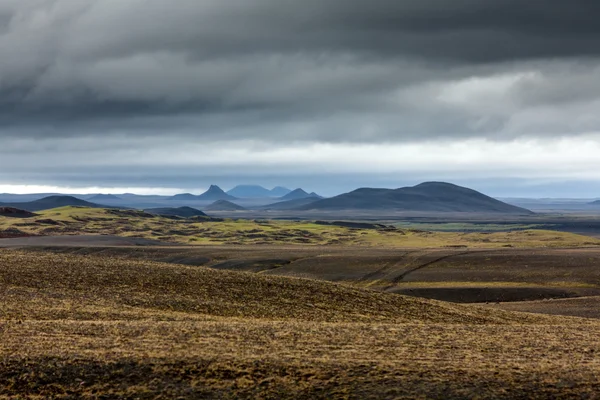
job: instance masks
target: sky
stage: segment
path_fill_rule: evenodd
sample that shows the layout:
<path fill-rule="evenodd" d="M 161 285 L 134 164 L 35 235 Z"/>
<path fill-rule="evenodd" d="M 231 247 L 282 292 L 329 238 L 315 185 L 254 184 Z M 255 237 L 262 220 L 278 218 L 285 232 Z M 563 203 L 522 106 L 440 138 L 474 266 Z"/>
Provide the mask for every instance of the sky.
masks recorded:
<path fill-rule="evenodd" d="M 0 192 L 122 193 L 165 194 L 184 192 L 200 193 L 212 183 L 228 189 L 238 184 L 282 185 L 332 195 L 360 187 L 399 187 L 432 180 L 454 182 L 503 197 L 600 197 L 600 24 L 600 3 L 590 0 L 519 1 L 515 0 L 201 0 L 0 0 Z"/>

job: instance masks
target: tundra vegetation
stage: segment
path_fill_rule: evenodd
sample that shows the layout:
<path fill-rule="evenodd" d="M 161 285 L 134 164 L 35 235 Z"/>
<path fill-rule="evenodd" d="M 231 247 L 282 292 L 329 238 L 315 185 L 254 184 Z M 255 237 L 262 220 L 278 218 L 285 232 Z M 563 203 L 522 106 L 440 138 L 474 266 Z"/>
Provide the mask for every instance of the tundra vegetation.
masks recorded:
<path fill-rule="evenodd" d="M 428 248 L 451 247 L 488 248 L 515 247 L 600 247 L 600 240 L 571 233 L 537 229 L 528 229 L 503 232 L 475 232 L 471 233 L 453 232 L 441 232 L 400 228 L 392 226 L 366 229 L 320 224 L 308 221 L 249 220 L 217 219 L 206 217 L 184 218 L 159 216 L 140 211 L 77 207 L 64 207 L 36 213 L 35 217 L 26 219 L 0 218 L 0 234 L 4 237 L 42 235 L 112 235 L 153 239 L 175 243 L 196 245 L 217 244 L 240 245 L 290 244 L 363 246 L 368 247 L 421 247 Z"/>

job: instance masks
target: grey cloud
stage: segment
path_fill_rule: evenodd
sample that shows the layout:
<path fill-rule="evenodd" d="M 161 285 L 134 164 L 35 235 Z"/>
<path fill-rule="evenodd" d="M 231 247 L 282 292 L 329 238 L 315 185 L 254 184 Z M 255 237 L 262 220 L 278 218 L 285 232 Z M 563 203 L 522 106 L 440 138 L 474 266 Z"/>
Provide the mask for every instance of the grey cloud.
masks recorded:
<path fill-rule="evenodd" d="M 374 0 L 305 0 L 179 0 L 175 3 L 161 0 L 5 0 L 0 5 L 0 137 L 102 136 L 127 135 L 134 137 L 169 135 L 185 140 L 252 139 L 280 142 L 303 140 L 327 142 L 420 140 L 439 137 L 487 137 L 504 140 L 527 135 L 574 134 L 597 130 L 600 124 L 589 104 L 598 99 L 600 29 L 594 18 L 600 13 L 600 5 L 592 1 L 452 0 Z M 476 92 L 466 99 L 456 100 L 451 88 L 462 84 Z M 531 72 L 512 84 L 498 83 L 497 76 Z M 481 90 L 468 84 L 470 78 L 480 78 Z"/>

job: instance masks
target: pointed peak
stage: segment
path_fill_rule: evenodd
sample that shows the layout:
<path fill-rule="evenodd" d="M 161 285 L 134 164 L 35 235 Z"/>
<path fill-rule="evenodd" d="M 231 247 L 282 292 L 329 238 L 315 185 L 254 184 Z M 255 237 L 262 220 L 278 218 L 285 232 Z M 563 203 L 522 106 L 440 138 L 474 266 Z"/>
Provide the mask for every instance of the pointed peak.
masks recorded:
<path fill-rule="evenodd" d="M 305 198 L 309 197 L 313 196 L 307 192 L 303 189 L 301 188 L 297 188 L 281 198 L 281 200 L 293 200 Z"/>
<path fill-rule="evenodd" d="M 224 192 L 219 186 L 215 185 L 211 185 L 208 190 L 199 196 L 198 197 L 199 200 L 217 200 L 221 199 L 230 200 L 236 199 L 236 197 L 230 195 Z"/>

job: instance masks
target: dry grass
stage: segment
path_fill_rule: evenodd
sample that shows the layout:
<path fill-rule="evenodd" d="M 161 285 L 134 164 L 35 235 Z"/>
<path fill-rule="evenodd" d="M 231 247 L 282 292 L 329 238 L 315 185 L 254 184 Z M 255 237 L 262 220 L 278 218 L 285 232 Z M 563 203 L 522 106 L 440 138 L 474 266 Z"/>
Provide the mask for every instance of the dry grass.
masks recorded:
<path fill-rule="evenodd" d="M 593 398 L 600 389 L 599 323 L 589 320 L 514 313 L 471 306 L 455 305 L 363 290 L 325 282 L 225 271 L 139 260 L 126 260 L 99 254 L 74 255 L 0 249 L 0 397 L 77 398 L 422 398 L 478 398 Z"/>

